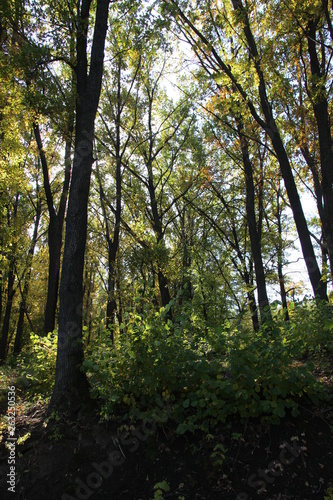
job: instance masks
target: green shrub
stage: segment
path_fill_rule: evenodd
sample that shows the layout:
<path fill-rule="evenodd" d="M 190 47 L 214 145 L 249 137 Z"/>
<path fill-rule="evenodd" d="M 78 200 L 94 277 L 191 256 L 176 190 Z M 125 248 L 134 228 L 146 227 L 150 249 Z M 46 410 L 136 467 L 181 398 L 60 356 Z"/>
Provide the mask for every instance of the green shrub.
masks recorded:
<path fill-rule="evenodd" d="M 38 394 L 42 396 L 49 395 L 54 384 L 57 344 L 57 333 L 49 333 L 46 337 L 41 337 L 33 333 L 30 334 L 30 342 L 20 354 L 10 362 L 14 362 L 18 371 L 18 376 L 16 381 L 16 385 L 24 390 L 27 395 L 34 395 Z"/>
<path fill-rule="evenodd" d="M 127 314 L 116 344 L 112 346 L 106 341 L 93 346 L 85 364 L 93 389 L 93 395 L 103 400 L 102 416 L 107 419 L 111 418 L 115 411 L 135 419 L 148 417 L 160 421 L 171 419 L 177 424 L 179 433 L 201 429 L 209 432 L 218 422 L 223 422 L 233 414 L 244 418 L 259 417 L 275 423 L 289 410 L 296 416 L 299 400 L 316 402 L 327 397 L 324 387 L 312 376 L 313 364 L 304 355 L 316 351 L 319 338 L 322 347 L 326 348 L 328 335 L 311 322 L 319 312 L 306 304 L 302 313 L 297 310 L 292 311 L 293 318 L 289 323 L 276 321 L 269 330 L 263 329 L 257 333 L 226 324 L 214 330 L 205 329 L 201 336 L 197 328 L 192 333 L 187 319 L 173 323 L 165 320 L 164 309 L 145 318 L 136 314 Z M 331 318 L 326 309 L 326 317 L 320 312 L 323 325 L 328 325 Z M 302 317 L 303 334 L 297 317 Z M 304 310 L 309 317 L 306 322 Z"/>

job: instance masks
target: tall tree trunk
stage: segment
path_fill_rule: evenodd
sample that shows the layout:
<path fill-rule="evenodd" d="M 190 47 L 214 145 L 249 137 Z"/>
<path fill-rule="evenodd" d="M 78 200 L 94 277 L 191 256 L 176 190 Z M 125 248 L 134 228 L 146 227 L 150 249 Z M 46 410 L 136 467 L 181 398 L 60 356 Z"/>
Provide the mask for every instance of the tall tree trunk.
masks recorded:
<path fill-rule="evenodd" d="M 2 323 L 2 319 L 3 305 L 3 273 L 1 269 L 0 272 L 0 324 Z"/>
<path fill-rule="evenodd" d="M 255 212 L 255 195 L 253 179 L 253 172 L 252 163 L 249 156 L 248 145 L 244 132 L 244 127 L 240 120 L 237 120 L 237 126 L 240 142 L 244 168 L 246 187 L 246 213 L 249 230 L 252 256 L 253 256 L 256 279 L 258 294 L 258 298 L 261 321 L 263 324 L 272 322 L 272 317 L 267 293 L 265 273 L 263 263 L 261 249 L 261 242 L 257 227 L 257 224 Z"/>
<path fill-rule="evenodd" d="M 321 224 L 321 234 L 322 232 L 321 240 L 322 262 L 322 276 L 326 275 L 327 271 L 328 256 L 328 248 L 326 234 L 325 229 L 327 226 L 326 222 L 327 218 L 323 203 L 323 195 L 322 188 L 318 172 L 318 168 L 315 162 L 314 156 L 310 152 L 308 146 L 302 146 L 300 149 L 307 164 L 311 171 L 313 179 L 315 195 L 318 213 L 320 218 Z M 323 285 L 325 288 L 325 292 L 327 295 L 327 280 L 323 281 Z M 332 267 L 330 264 L 331 270 L 331 276 L 332 274 Z"/>
<path fill-rule="evenodd" d="M 10 323 L 10 319 L 12 307 L 13 300 L 15 293 L 14 287 L 15 277 L 14 271 L 15 265 L 15 257 L 13 256 L 10 262 L 8 275 L 7 294 L 7 299 L 4 317 L 1 334 L 0 347 L 0 363 L 6 360 L 7 352 L 7 347 L 9 331 Z"/>
<path fill-rule="evenodd" d="M 121 115 L 123 110 L 123 106 L 121 92 L 121 70 L 122 60 L 119 56 L 118 66 L 117 83 L 117 98 L 115 124 L 115 129 L 116 137 L 114 142 L 115 148 L 115 152 L 114 157 L 116 165 L 116 206 L 113 210 L 115 219 L 113 233 L 111 238 L 108 219 L 106 211 L 106 197 L 103 191 L 100 175 L 98 175 L 100 198 L 105 227 L 105 234 L 108 250 L 108 291 L 106 318 L 106 327 L 110 329 L 110 338 L 114 343 L 114 336 L 113 327 L 115 323 L 117 304 L 115 293 L 116 273 L 116 260 L 119 244 L 122 204 L 122 176 L 121 172 L 122 160 L 126 147 L 128 141 L 121 152 Z M 113 209 L 110 202 L 108 202 L 109 208 Z"/>
<path fill-rule="evenodd" d="M 120 225 L 121 219 L 121 163 L 117 161 L 116 186 L 117 196 L 115 214 L 115 223 L 112 238 L 110 234 L 109 223 L 106 210 L 106 198 L 102 186 L 100 176 L 98 179 L 99 183 L 100 201 L 102 209 L 105 227 L 105 236 L 107 244 L 108 254 L 108 270 L 107 291 L 108 295 L 107 300 L 106 323 L 106 327 L 110 329 L 110 337 L 113 343 L 114 340 L 113 331 L 113 326 L 115 323 L 115 317 L 117 308 L 117 304 L 115 294 L 116 272 L 116 259 L 119 246 Z"/>
<path fill-rule="evenodd" d="M 148 182 L 150 199 L 151 207 L 153 218 L 153 229 L 156 236 L 157 245 L 164 249 L 164 238 L 162 224 L 162 220 L 160 215 L 158 211 L 158 208 L 156 196 L 156 192 L 153 180 L 152 168 L 151 163 L 148 167 L 149 177 Z M 168 279 L 165 274 L 162 268 L 163 264 L 159 259 L 157 263 L 158 271 L 158 280 L 162 306 L 166 307 L 169 303 L 171 299 L 169 288 L 169 284 Z"/>
<path fill-rule="evenodd" d="M 183 297 L 186 299 L 193 299 L 193 290 L 191 278 L 190 274 L 192 262 L 191 251 L 193 235 L 193 220 L 191 216 L 191 210 L 189 206 L 188 211 L 188 224 L 186 224 L 187 208 L 186 204 L 184 203 L 183 207 L 178 210 L 180 221 L 181 230 L 180 231 L 182 247 L 183 247 L 182 268 L 182 282 L 181 284 L 183 292 L 186 294 L 179 299 L 182 304 Z"/>
<path fill-rule="evenodd" d="M 243 278 L 245 282 L 247 290 L 248 305 L 250 310 L 252 323 L 254 331 L 258 332 L 260 328 L 260 324 L 257 304 L 254 291 L 253 282 L 253 265 L 252 263 L 250 271 L 244 270 L 243 274 Z"/>
<path fill-rule="evenodd" d="M 297 230 L 304 258 L 314 295 L 324 300 L 327 300 L 327 296 L 325 292 L 325 288 L 321 279 L 321 274 L 314 251 L 310 235 L 305 217 L 289 161 L 287 154 L 285 150 L 279 133 L 274 132 L 271 128 L 271 134 L 272 142 L 280 164 L 282 176 L 283 177 L 289 200 L 292 210 Z"/>
<path fill-rule="evenodd" d="M 14 354 L 18 354 L 21 350 L 22 346 L 22 340 L 24 320 L 24 316 L 26 313 L 26 306 L 30 283 L 31 274 L 33 258 L 36 244 L 37 243 L 38 229 L 41 216 L 41 199 L 37 179 L 37 195 L 36 208 L 34 228 L 33 234 L 30 246 L 28 253 L 27 266 L 27 271 L 24 278 L 24 282 L 21 299 L 19 311 L 19 316 L 14 344 Z"/>
<path fill-rule="evenodd" d="M 65 173 L 62 191 L 59 206 L 57 211 L 55 207 L 49 179 L 49 170 L 46 157 L 41 138 L 39 126 L 36 122 L 34 125 L 34 132 L 42 167 L 44 186 L 49 215 L 48 239 L 49 257 L 48 282 L 47 297 L 44 318 L 43 334 L 45 335 L 54 330 L 56 321 L 56 313 L 57 307 L 60 272 L 60 267 L 64 219 L 65 215 L 71 170 L 71 159 L 72 137 L 74 122 L 74 113 L 70 111 L 67 129 L 67 135 L 65 149 Z"/>
<path fill-rule="evenodd" d="M 84 288 L 83 295 L 86 296 L 86 300 L 84 309 L 83 324 L 88 330 L 87 345 L 89 345 L 91 339 L 92 317 L 92 300 L 91 295 L 93 291 L 94 287 L 94 275 L 93 264 L 90 262 L 88 267 L 86 263 L 85 278 L 85 283 Z"/>
<path fill-rule="evenodd" d="M 114 336 L 113 327 L 115 324 L 117 306 L 115 294 L 115 253 L 112 248 L 109 248 L 108 265 L 108 297 L 107 301 L 106 322 L 106 326 L 110 331 L 110 337 L 113 344 L 114 340 Z"/>
<path fill-rule="evenodd" d="M 79 4 L 77 26 L 77 89 L 75 143 L 73 170 L 68 203 L 65 242 L 60 287 L 60 295 L 58 345 L 55 384 L 49 408 L 55 407 L 62 412 L 76 413 L 83 406 L 90 401 L 88 381 L 81 368 L 84 357 L 82 339 L 83 276 L 84 263 L 87 229 L 87 212 L 92 165 L 94 161 L 93 156 L 94 125 L 101 89 L 103 69 L 104 51 L 108 17 L 109 0 L 97 0 L 95 23 L 90 59 L 89 72 L 87 55 L 88 31 L 91 4 L 91 0 L 84 0 Z"/>
<path fill-rule="evenodd" d="M 58 299 L 58 295 L 60 272 L 61 251 L 62 243 L 62 224 L 59 224 L 58 216 L 54 219 L 50 219 L 48 231 L 49 262 L 48 277 L 47 300 L 44 315 L 44 321 L 43 334 L 46 335 L 54 330 L 56 322 L 56 315 Z"/>
<path fill-rule="evenodd" d="M 325 67 L 321 68 L 317 53 L 316 44 L 316 33 L 319 20 L 315 20 L 308 23 L 307 35 L 312 79 L 312 86 L 307 86 L 317 124 L 319 141 L 321 172 L 321 185 L 323 200 L 323 208 L 324 216 L 321 220 L 324 235 L 327 246 L 327 251 L 330 264 L 331 276 L 333 276 L 333 160 L 332 139 L 328 100 L 325 85 Z M 325 51 L 324 46 L 321 50 Z"/>
<path fill-rule="evenodd" d="M 117 292 L 118 301 L 117 314 L 118 324 L 121 325 L 123 321 L 123 311 L 122 300 L 121 281 L 121 272 L 120 268 L 119 259 L 117 261 L 117 267 L 116 280 L 117 288 L 118 294 Z"/>
<path fill-rule="evenodd" d="M 164 238 L 162 217 L 159 211 L 153 172 L 153 163 L 159 153 L 153 152 L 154 148 L 155 136 L 153 130 L 152 120 L 152 115 L 154 96 L 154 89 L 151 90 L 147 88 L 148 102 L 148 146 L 147 150 L 144 154 L 144 159 L 146 166 L 148 177 L 147 185 L 149 194 L 153 230 L 155 234 L 157 246 L 159 246 L 164 249 Z M 166 307 L 169 303 L 171 299 L 170 295 L 168 279 L 163 270 L 163 263 L 160 258 L 157 259 L 158 280 L 161 300 L 162 307 Z M 171 310 L 168 310 L 168 316 L 171 317 Z"/>
<path fill-rule="evenodd" d="M 9 333 L 10 323 L 10 319 L 12 308 L 13 299 L 15 294 L 14 286 L 15 278 L 15 267 L 17 258 L 16 251 L 17 247 L 17 243 L 15 241 L 12 246 L 10 255 L 9 264 L 7 283 L 7 299 L 2 327 L 0 343 L 0 363 L 6 360 L 7 352 L 7 346 Z M 8 209 L 7 217 L 8 225 L 9 226 L 15 226 L 15 221 L 17 214 L 19 199 L 20 195 L 17 194 L 14 201 L 13 206 L 13 211 L 11 215 L 9 208 Z M 13 227 L 13 231 L 15 228 Z"/>
<path fill-rule="evenodd" d="M 283 311 L 283 316 L 285 321 L 289 321 L 289 316 L 287 300 L 287 295 L 285 287 L 285 281 L 283 271 L 283 264 L 282 231 L 281 212 L 280 203 L 280 186 L 278 186 L 277 193 L 277 209 L 276 213 L 278 232 L 277 255 L 277 261 L 278 275 L 280 290 L 281 299 Z"/>

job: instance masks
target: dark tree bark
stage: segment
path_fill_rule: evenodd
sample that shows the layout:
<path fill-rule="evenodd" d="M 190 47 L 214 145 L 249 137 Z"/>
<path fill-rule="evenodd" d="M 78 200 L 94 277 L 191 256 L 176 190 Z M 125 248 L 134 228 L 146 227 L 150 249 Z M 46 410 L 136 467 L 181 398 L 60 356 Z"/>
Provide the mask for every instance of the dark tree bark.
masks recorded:
<path fill-rule="evenodd" d="M 292 210 L 302 250 L 309 277 L 312 287 L 314 295 L 324 300 L 327 300 L 327 296 L 325 292 L 325 288 L 321 279 L 321 274 L 314 251 L 310 235 L 297 189 L 287 154 L 285 150 L 279 133 L 270 128 L 272 142 L 280 164 L 282 176 L 283 177 L 289 200 Z"/>
<path fill-rule="evenodd" d="M 37 198 L 36 200 L 34 229 L 28 253 L 27 264 L 27 272 L 25 273 L 24 280 L 23 291 L 22 289 L 21 299 L 19 311 L 19 315 L 14 344 L 14 354 L 18 354 L 21 350 L 22 346 L 22 337 L 23 333 L 24 317 L 27 312 L 26 306 L 29 290 L 33 258 L 36 244 L 37 243 L 38 229 L 41 216 L 41 200 L 38 183 L 37 179 Z"/>
<path fill-rule="evenodd" d="M 49 260 L 47 298 L 44 314 L 44 319 L 43 334 L 46 335 L 54 330 L 56 322 L 56 317 L 58 298 L 61 254 L 63 241 L 63 228 L 67 202 L 71 171 L 71 158 L 74 124 L 74 106 L 71 102 L 67 107 L 67 122 L 65 126 L 65 142 L 64 177 L 60 199 L 58 208 L 55 207 L 54 199 L 50 184 L 48 164 L 41 137 L 39 125 L 36 121 L 33 125 L 35 138 L 37 145 L 41 162 L 42 168 L 44 189 L 46 198 L 49 216 L 48 237 Z M 70 59 L 74 60 L 74 36 L 73 29 L 71 26 L 70 31 Z M 75 89 L 75 81 L 73 69 L 71 81 L 73 96 Z"/>
<path fill-rule="evenodd" d="M 94 289 L 94 282 L 95 276 L 94 263 L 90 262 L 88 264 L 86 263 L 83 295 L 86 296 L 85 306 L 84 308 L 83 325 L 88 329 L 87 345 L 89 345 L 91 339 L 92 327 L 92 299 L 91 295 Z"/>
<path fill-rule="evenodd" d="M 2 319 L 3 301 L 3 274 L 1 269 L 0 272 L 0 324 L 2 323 Z"/>
<path fill-rule="evenodd" d="M 164 237 L 162 216 L 158 208 L 158 203 L 156 195 L 156 188 L 154 183 L 153 168 L 153 162 L 157 155 L 157 152 L 153 153 L 154 141 L 154 136 L 152 128 L 152 107 L 154 94 L 148 92 L 149 101 L 148 120 L 149 142 L 148 147 L 148 151 L 145 155 L 146 166 L 148 175 L 148 189 L 150 200 L 150 205 L 154 232 L 156 237 L 156 242 L 159 247 L 164 248 Z M 162 307 L 166 307 L 169 303 L 171 299 L 168 280 L 162 268 L 162 262 L 157 262 L 158 270 L 158 280 L 161 298 Z"/>
<path fill-rule="evenodd" d="M 163 307 L 166 307 L 169 303 L 171 299 L 168 280 L 163 271 L 159 269 L 158 272 L 158 280 L 161 298 L 161 302 Z"/>
<path fill-rule="evenodd" d="M 49 259 L 47 300 L 45 309 L 43 333 L 45 335 L 54 330 L 56 321 L 56 313 L 57 307 L 60 272 L 60 266 L 63 237 L 63 227 L 67 201 L 71 170 L 71 157 L 72 137 L 74 121 L 74 114 L 70 111 L 70 116 L 68 124 L 67 135 L 65 150 L 65 173 L 62 191 L 58 211 L 54 205 L 53 196 L 49 180 L 49 171 L 46 157 L 41 138 L 39 126 L 36 122 L 34 125 L 34 133 L 39 152 L 42 167 L 44 186 L 49 215 L 48 239 Z"/>
<path fill-rule="evenodd" d="M 6 359 L 7 353 L 7 347 L 9 331 L 10 323 L 10 319 L 12 307 L 13 300 L 15 293 L 14 287 L 15 277 L 14 269 L 15 265 L 15 261 L 13 257 L 10 262 L 9 273 L 8 271 L 7 290 L 7 300 L 6 304 L 4 317 L 1 334 L 0 347 L 0 363 Z"/>
<path fill-rule="evenodd" d="M 69 195 L 65 240 L 60 288 L 59 327 L 55 384 L 49 408 L 55 407 L 62 413 L 67 412 L 74 414 L 90 402 L 88 382 L 86 376 L 81 370 L 82 363 L 84 358 L 82 340 L 83 273 L 87 230 L 87 212 L 92 165 L 94 161 L 93 156 L 94 125 L 101 89 L 103 70 L 104 50 L 108 18 L 109 0 L 97 0 L 95 23 L 90 59 L 89 74 L 87 57 L 88 29 L 91 4 L 91 0 L 82 0 L 78 6 L 77 33 L 77 64 L 76 68 L 77 86 L 75 146 L 72 178 Z"/>
<path fill-rule="evenodd" d="M 121 147 L 121 117 L 124 105 L 123 106 L 121 95 L 121 69 L 122 61 L 120 56 L 118 63 L 117 86 L 117 98 L 115 116 L 115 121 L 114 158 L 116 169 L 115 175 L 116 181 L 116 205 L 113 211 L 111 203 L 107 200 L 103 190 L 102 183 L 99 173 L 98 174 L 100 201 L 102 209 L 105 228 L 105 235 L 108 251 L 108 273 L 107 290 L 108 296 L 107 300 L 106 323 L 106 327 L 110 329 L 110 338 L 114 343 L 114 334 L 113 327 L 115 323 L 117 304 L 115 293 L 116 277 L 116 261 L 119 245 L 122 204 L 122 174 L 121 170 L 122 164 L 122 159 L 128 143 L 128 139 L 122 149 Z M 109 222 L 106 209 L 106 202 L 114 214 L 114 221 L 113 234 L 111 237 L 109 226 Z"/>
<path fill-rule="evenodd" d="M 244 168 L 246 189 L 246 213 L 249 230 L 251 249 L 254 262 L 256 280 L 258 295 L 258 299 L 261 321 L 263 324 L 268 323 L 272 323 L 272 317 L 267 293 L 265 273 L 261 250 L 261 240 L 258 229 L 255 211 L 255 194 L 253 178 L 253 168 L 249 153 L 247 140 L 244 134 L 244 126 L 238 118 L 237 122 L 237 126 L 240 142 L 241 149 Z"/>
<path fill-rule="evenodd" d="M 15 242 L 12 247 L 10 255 L 8 272 L 7 283 L 7 298 L 4 317 L 2 326 L 0 344 L 0 363 L 4 362 L 6 358 L 7 354 L 7 348 L 10 324 L 10 320 L 12 308 L 13 299 L 16 291 L 14 288 L 15 276 L 15 267 L 17 258 L 16 251 L 17 244 Z M 7 218 L 9 226 L 13 226 L 17 215 L 18 204 L 19 200 L 19 194 L 17 194 L 14 201 L 12 215 L 8 207 L 8 211 Z"/>
<path fill-rule="evenodd" d="M 231 257 L 232 264 L 244 283 L 246 288 L 246 293 L 248 301 L 248 305 L 250 310 L 254 331 L 259 331 L 260 324 L 257 305 L 254 292 L 253 277 L 253 262 L 251 258 L 250 262 L 248 267 L 245 256 L 246 252 L 241 246 L 236 228 L 232 216 L 230 216 L 231 225 L 230 230 L 230 235 L 211 217 L 200 207 L 193 203 L 193 201 L 187 200 L 190 205 L 199 213 L 204 217 L 219 236 L 223 244 L 231 247 L 235 252 L 238 258 Z M 218 188 L 212 183 L 211 187 L 219 200 L 228 214 L 231 215 L 230 206 Z M 217 261 L 221 273 L 223 276 L 223 271 L 219 262 Z M 241 309 L 235 296 L 235 299 L 239 310 Z"/>
<path fill-rule="evenodd" d="M 253 328 L 255 332 L 258 332 L 260 328 L 260 322 L 258 312 L 258 308 L 255 296 L 253 282 L 253 269 L 250 269 L 250 273 L 245 269 L 243 272 L 243 279 L 246 284 L 247 288 L 247 293 L 248 303 L 250 311 Z"/>
<path fill-rule="evenodd" d="M 108 252 L 108 271 L 107 290 L 108 296 L 107 300 L 106 323 L 106 327 L 110 329 L 110 337 L 113 343 L 114 341 L 114 335 L 112 327 L 115 323 L 115 317 L 117 308 L 117 304 L 115 294 L 116 272 L 116 258 L 119 246 L 120 225 L 121 219 L 121 164 L 120 159 L 117 161 L 116 172 L 116 198 L 115 221 L 112 238 L 110 234 L 109 222 L 106 211 L 106 205 L 107 201 L 103 190 L 100 178 L 98 179 L 99 183 L 100 201 L 102 209 L 105 227 L 105 236 Z"/>
<path fill-rule="evenodd" d="M 315 161 L 314 156 L 310 152 L 308 146 L 302 146 L 300 149 L 307 164 L 312 174 L 314 186 L 314 190 L 318 213 L 320 218 L 321 224 L 321 236 L 320 243 L 322 255 L 322 275 L 326 275 L 327 270 L 328 258 L 328 253 L 327 240 L 325 235 L 326 221 L 327 220 L 323 204 L 323 196 L 321 184 L 319 176 L 319 169 Z M 327 295 L 327 282 L 325 279 L 322 284 L 325 288 L 325 292 Z M 331 270 L 331 276 L 332 274 L 332 266 L 330 266 Z"/>
<path fill-rule="evenodd" d="M 289 316 L 287 300 L 287 293 L 285 287 L 285 282 L 283 270 L 283 258 L 282 235 L 281 208 L 280 207 L 280 190 L 278 187 L 277 194 L 277 207 L 276 214 L 278 233 L 279 237 L 277 247 L 277 263 L 278 275 L 280 290 L 281 299 L 283 311 L 283 316 L 285 321 L 289 321 Z"/>
<path fill-rule="evenodd" d="M 313 20 L 308 22 L 307 36 L 310 59 L 311 76 L 313 82 L 311 86 L 307 86 L 308 94 L 311 101 L 318 128 L 318 132 L 320 155 L 322 203 L 322 213 L 319 212 L 321 219 L 324 238 L 327 245 L 327 252 L 330 264 L 331 274 L 333 277 L 333 161 L 332 138 L 328 99 L 325 87 L 325 74 L 326 70 L 325 66 L 320 64 L 317 53 L 317 43 L 316 39 L 318 20 Z M 325 46 L 321 49 L 325 52 Z"/>

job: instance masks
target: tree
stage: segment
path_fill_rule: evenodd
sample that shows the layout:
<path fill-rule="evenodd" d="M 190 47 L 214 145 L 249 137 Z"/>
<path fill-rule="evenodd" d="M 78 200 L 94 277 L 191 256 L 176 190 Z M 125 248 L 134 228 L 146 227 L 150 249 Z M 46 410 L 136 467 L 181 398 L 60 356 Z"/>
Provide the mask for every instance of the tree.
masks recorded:
<path fill-rule="evenodd" d="M 47 3 L 42 10 L 39 4 L 35 2 L 29 9 L 24 1 L 15 3 L 12 12 L 9 1 L 5 12 L 12 36 L 12 45 L 15 51 L 16 58 L 13 64 L 25 85 L 20 84 L 20 92 L 31 121 L 40 156 L 44 181 L 44 186 L 49 214 L 49 229 L 48 233 L 49 261 L 48 287 L 45 314 L 44 334 L 54 330 L 58 293 L 63 226 L 70 176 L 71 159 L 70 161 L 74 116 L 73 103 L 71 98 L 74 90 L 73 62 L 74 56 L 74 46 L 73 33 L 74 27 L 73 2 L 68 2 L 68 11 L 62 10 L 60 6 L 55 10 Z M 50 170 L 46 151 L 43 147 L 40 124 L 46 121 L 50 131 L 53 127 L 54 136 L 62 135 L 65 139 L 65 172 L 62 192 L 57 210 L 55 196 L 52 191 L 50 180 Z M 51 15 L 53 24 L 57 29 L 52 32 L 52 37 L 48 37 L 41 25 L 50 23 Z M 68 70 L 62 62 L 61 69 L 56 72 L 51 71 L 52 63 L 65 60 Z M 36 32 L 38 32 L 39 43 L 36 42 Z M 41 23 L 36 23 L 37 18 Z"/>
<path fill-rule="evenodd" d="M 330 100 L 331 96 L 329 78 L 331 66 L 331 52 L 332 32 L 331 13 L 327 2 L 319 2 L 313 7 L 309 5 L 299 6 L 295 9 L 292 15 L 293 27 L 297 35 L 299 62 L 299 71 L 302 76 L 304 92 L 301 88 L 300 93 L 306 93 L 312 109 L 317 130 L 315 142 L 318 142 L 319 150 L 318 166 L 311 151 L 315 151 L 310 145 L 309 136 L 303 136 L 299 143 L 304 157 L 312 173 L 317 199 L 319 216 L 321 221 L 325 247 L 328 255 L 332 276 L 333 270 L 333 155 L 333 149 L 330 116 Z M 301 97 L 299 110 L 302 118 L 302 128 L 304 133 L 304 121 L 311 120 L 310 111 Z"/>
<path fill-rule="evenodd" d="M 141 53 L 137 50 L 138 40 L 138 30 L 135 17 L 129 20 L 113 20 L 115 32 L 111 34 L 108 54 L 114 62 L 109 66 L 105 76 L 104 90 L 101 97 L 101 106 L 99 130 L 97 140 L 99 144 L 99 150 L 105 157 L 104 165 L 102 169 L 97 164 L 96 171 L 100 203 L 102 209 L 104 228 L 104 234 L 107 247 L 107 265 L 108 269 L 107 288 L 106 327 L 110 329 L 110 335 L 113 341 L 113 329 L 117 307 L 115 288 L 116 288 L 116 262 L 119 246 L 122 211 L 122 188 L 124 167 L 131 153 L 131 137 L 136 124 L 137 116 L 137 78 L 141 63 Z M 115 186 L 107 184 L 106 178 L 111 171 Z"/>
<path fill-rule="evenodd" d="M 27 315 L 27 302 L 29 291 L 34 252 L 37 242 L 39 225 L 42 212 L 42 202 L 39 184 L 39 167 L 36 174 L 36 199 L 33 203 L 35 211 L 33 232 L 28 251 L 26 264 L 23 276 L 19 285 L 20 288 L 21 298 L 19 309 L 19 313 L 14 344 L 14 354 L 18 354 L 21 350 L 22 346 L 23 329 L 24 321 L 24 316 Z M 23 281 L 23 287 L 21 286 Z M 33 328 L 31 328 L 32 332 Z"/>
<path fill-rule="evenodd" d="M 102 84 L 104 51 L 107 28 L 109 5 L 109 0 L 97 0 L 89 67 L 88 66 L 88 27 L 92 17 L 91 12 L 92 4 L 91 0 L 82 0 L 78 5 L 78 12 L 76 38 L 76 105 L 75 128 L 75 147 L 67 215 L 65 241 L 60 287 L 59 324 L 55 385 L 49 407 L 65 408 L 75 413 L 89 398 L 88 384 L 85 374 L 80 370 L 83 360 L 82 329 L 83 285 L 83 274 L 87 227 L 87 211 L 91 173 L 93 162 L 93 148 L 95 120 Z"/>
<path fill-rule="evenodd" d="M 261 320 L 264 325 L 267 322 L 272 323 L 272 317 L 269 304 L 266 286 L 265 274 L 261 250 L 261 228 L 258 229 L 255 211 L 255 192 L 253 178 L 253 168 L 249 152 L 249 147 L 244 128 L 241 118 L 237 118 L 237 127 L 240 143 L 244 168 L 246 191 L 246 211 L 250 237 L 252 256 L 253 256 L 258 292 L 258 300 Z"/>
<path fill-rule="evenodd" d="M 18 192 L 12 201 L 12 204 L 7 206 L 7 222 L 8 226 L 13 232 L 14 237 L 9 254 L 8 259 L 7 295 L 5 313 L 2 326 L 0 344 L 0 362 L 2 362 L 6 359 L 8 338 L 9 333 L 11 310 L 12 312 L 13 299 L 16 292 L 14 287 L 15 277 L 15 268 L 17 257 L 17 252 L 16 254 L 18 233 L 17 223 L 18 205 L 20 196 Z"/>
<path fill-rule="evenodd" d="M 49 215 L 48 237 L 49 259 L 48 284 L 46 306 L 44 316 L 44 326 L 43 331 L 44 335 L 54 330 L 56 321 L 56 311 L 57 307 L 60 270 L 61 253 L 63 237 L 63 227 L 65 215 L 70 178 L 71 166 L 71 154 L 72 138 L 74 115 L 69 109 L 69 119 L 65 151 L 65 174 L 58 209 L 56 209 L 49 178 L 49 169 L 45 151 L 42 142 L 39 125 L 35 122 L 33 126 L 41 162 L 44 182 L 44 187 Z"/>
<path fill-rule="evenodd" d="M 242 0 L 232 0 L 233 13 L 228 11 L 225 3 L 221 12 L 213 9 L 208 5 L 204 7 L 200 7 L 198 15 L 204 20 L 209 19 L 209 23 L 203 22 L 201 31 L 196 27 L 195 21 L 191 21 L 190 17 L 195 18 L 192 13 L 187 15 L 175 0 L 171 0 L 171 12 L 175 19 L 179 21 L 180 26 L 187 39 L 194 49 L 202 65 L 211 77 L 215 79 L 219 87 L 227 81 L 236 89 L 239 96 L 254 120 L 269 136 L 278 160 L 292 210 L 311 284 L 315 295 L 321 298 L 327 298 L 309 232 L 289 159 L 278 124 L 274 117 L 273 106 L 269 98 L 268 87 L 256 39 L 251 27 L 249 6 L 244 7 Z M 242 68 L 249 77 L 257 82 L 257 95 L 253 96 L 253 88 L 247 89 L 242 83 L 238 76 L 240 67 L 235 58 L 230 60 L 231 51 L 227 56 L 220 45 L 223 36 L 229 46 L 224 32 L 225 28 L 220 22 L 225 19 L 228 26 L 232 26 L 234 32 L 241 28 L 243 37 L 239 39 L 239 48 L 243 47 L 247 57 L 247 64 Z M 259 109 L 255 102 L 259 101 Z M 243 54 L 239 49 L 237 53 Z"/>
<path fill-rule="evenodd" d="M 143 93 L 139 109 L 138 125 L 133 132 L 133 140 L 136 147 L 136 156 L 137 168 L 127 165 L 126 167 L 139 181 L 144 190 L 143 197 L 148 194 L 145 204 L 144 211 L 155 238 L 155 252 L 157 268 L 157 276 L 162 306 L 166 307 L 170 303 L 171 297 L 169 280 L 165 271 L 168 259 L 168 251 L 166 245 L 166 232 L 172 218 L 174 206 L 177 200 L 184 196 L 193 184 L 189 183 L 184 187 L 183 192 L 175 194 L 172 189 L 172 177 L 175 171 L 180 152 L 187 142 L 192 130 L 193 121 L 188 104 L 184 100 L 180 100 L 176 105 L 172 102 L 167 102 L 167 97 L 159 87 L 161 79 L 163 75 L 165 62 L 162 61 L 161 67 L 156 70 L 153 65 L 155 57 L 151 54 L 146 66 L 141 73 Z M 159 104 L 163 99 L 163 109 Z"/>

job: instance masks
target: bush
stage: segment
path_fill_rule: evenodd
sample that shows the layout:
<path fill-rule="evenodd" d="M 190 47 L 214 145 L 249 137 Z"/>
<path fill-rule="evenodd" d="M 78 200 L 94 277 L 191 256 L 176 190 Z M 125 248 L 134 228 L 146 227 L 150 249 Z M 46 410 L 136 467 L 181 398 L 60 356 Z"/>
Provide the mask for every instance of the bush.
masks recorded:
<path fill-rule="evenodd" d="M 187 318 L 177 323 L 165 320 L 165 310 L 160 311 L 145 318 L 136 314 L 127 314 L 116 344 L 112 346 L 106 341 L 94 347 L 84 364 L 93 387 L 93 396 L 103 399 L 102 414 L 105 419 L 110 419 L 115 412 L 121 412 L 127 418 L 150 418 L 158 421 L 170 419 L 177 423 L 179 433 L 198 429 L 209 430 L 233 415 L 237 415 L 242 418 L 259 417 L 275 423 L 289 410 L 296 416 L 299 400 L 316 402 L 327 397 L 324 387 L 312 376 L 313 366 L 310 359 L 304 359 L 305 354 L 317 350 L 318 338 L 325 349 L 329 336 L 312 322 L 318 311 L 306 303 L 301 314 L 300 310 L 294 310 L 292 322 L 275 322 L 269 330 L 263 328 L 259 333 L 226 324 L 215 330 L 206 329 L 202 335 L 196 330 L 191 334 Z M 326 320 L 320 312 L 323 325 L 330 325 L 331 318 L 326 309 Z M 297 317 L 303 317 L 301 324 Z M 303 318 L 307 313 L 308 321 Z"/>
<path fill-rule="evenodd" d="M 9 361 L 15 363 L 18 370 L 18 376 L 15 384 L 20 388 L 26 391 L 27 395 L 33 395 L 38 394 L 42 396 L 50 395 L 54 382 L 56 361 L 57 343 L 57 332 L 49 333 L 46 337 L 41 337 L 33 333 L 30 334 L 30 343 L 24 349 L 20 355 Z"/>

